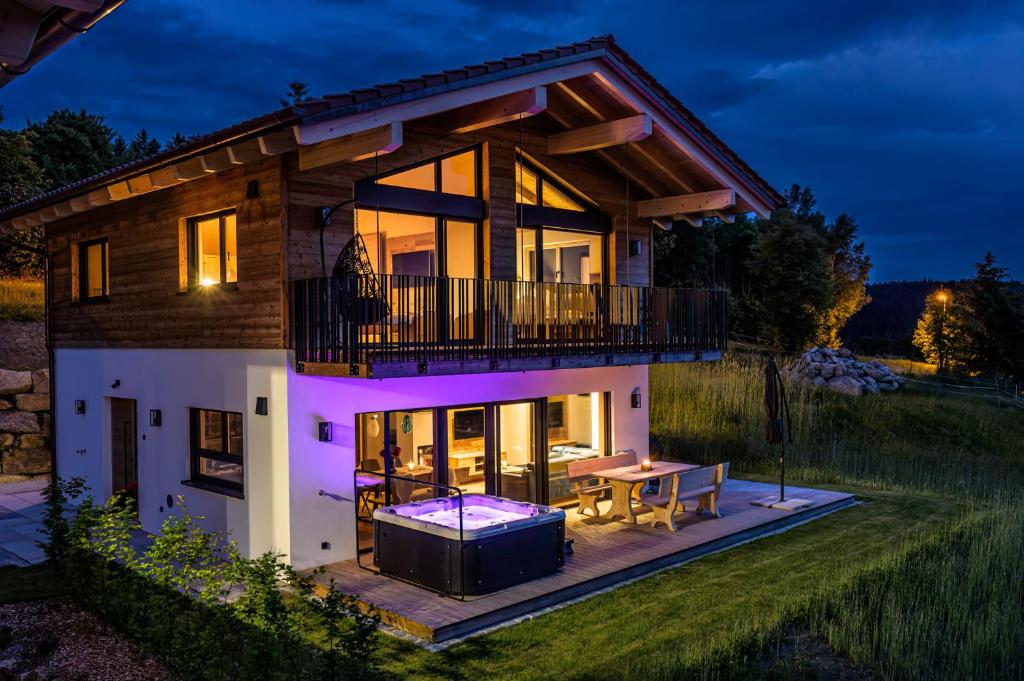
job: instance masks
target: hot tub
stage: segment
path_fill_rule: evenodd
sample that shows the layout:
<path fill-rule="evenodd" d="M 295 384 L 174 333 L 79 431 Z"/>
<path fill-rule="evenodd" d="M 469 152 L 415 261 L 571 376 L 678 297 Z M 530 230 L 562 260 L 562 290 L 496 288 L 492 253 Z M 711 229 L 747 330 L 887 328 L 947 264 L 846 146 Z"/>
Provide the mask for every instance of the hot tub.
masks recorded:
<path fill-rule="evenodd" d="M 495 591 L 549 574 L 564 565 L 564 510 L 480 494 L 465 494 L 463 498 L 462 539 L 460 544 L 458 496 L 379 508 L 374 511 L 374 563 L 381 572 L 434 590 L 452 594 L 481 594 Z"/>

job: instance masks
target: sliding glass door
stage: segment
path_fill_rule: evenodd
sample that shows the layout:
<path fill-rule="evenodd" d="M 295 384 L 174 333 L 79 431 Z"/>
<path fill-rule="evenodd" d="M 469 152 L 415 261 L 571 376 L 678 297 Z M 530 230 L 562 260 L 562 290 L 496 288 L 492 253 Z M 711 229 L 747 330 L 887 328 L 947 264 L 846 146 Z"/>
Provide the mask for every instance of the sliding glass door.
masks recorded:
<path fill-rule="evenodd" d="M 495 456 L 497 489 L 495 491 L 499 496 L 520 501 L 533 502 L 540 501 L 538 485 L 539 475 L 537 437 L 538 431 L 537 422 L 538 406 L 535 401 L 497 405 L 497 451 Z"/>

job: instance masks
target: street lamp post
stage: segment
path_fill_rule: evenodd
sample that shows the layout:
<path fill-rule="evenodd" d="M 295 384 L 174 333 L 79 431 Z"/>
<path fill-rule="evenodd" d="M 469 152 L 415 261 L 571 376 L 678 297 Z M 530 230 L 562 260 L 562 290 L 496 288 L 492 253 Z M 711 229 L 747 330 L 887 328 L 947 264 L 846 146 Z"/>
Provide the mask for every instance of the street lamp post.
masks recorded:
<path fill-rule="evenodd" d="M 940 318 L 938 345 L 938 353 L 939 357 L 938 370 L 943 371 L 945 367 L 946 344 L 945 333 L 945 327 L 947 311 L 947 304 L 950 296 L 944 291 L 940 291 L 937 295 L 937 299 L 942 303 L 942 314 Z"/>

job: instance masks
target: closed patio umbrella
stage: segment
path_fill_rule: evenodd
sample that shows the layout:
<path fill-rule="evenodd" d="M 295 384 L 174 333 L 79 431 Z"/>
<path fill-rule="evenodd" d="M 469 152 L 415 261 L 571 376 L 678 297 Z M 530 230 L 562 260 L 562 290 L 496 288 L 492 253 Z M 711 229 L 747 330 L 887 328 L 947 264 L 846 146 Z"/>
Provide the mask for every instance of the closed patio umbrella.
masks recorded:
<path fill-rule="evenodd" d="M 790 415 L 783 382 L 773 354 L 769 353 L 765 366 L 765 386 L 763 403 L 766 415 L 766 441 L 770 448 L 779 445 L 780 487 L 778 498 L 770 497 L 753 502 L 757 505 L 786 510 L 794 510 L 810 505 L 806 500 L 785 498 L 785 447 L 787 431 L 789 441 L 792 442 L 792 432 Z"/>

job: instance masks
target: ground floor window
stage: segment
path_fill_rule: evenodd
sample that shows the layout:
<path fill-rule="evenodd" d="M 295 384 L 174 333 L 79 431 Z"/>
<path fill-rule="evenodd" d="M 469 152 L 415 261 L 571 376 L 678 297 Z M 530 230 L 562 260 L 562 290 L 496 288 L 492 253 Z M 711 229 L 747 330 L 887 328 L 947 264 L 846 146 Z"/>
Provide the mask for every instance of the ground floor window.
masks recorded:
<path fill-rule="evenodd" d="M 191 481 L 198 486 L 208 487 L 215 491 L 239 494 L 244 490 L 242 413 L 194 408 L 190 410 L 191 439 L 190 457 L 191 471 Z"/>
<path fill-rule="evenodd" d="M 609 393 L 593 392 L 511 402 L 451 406 L 405 411 L 374 412 L 357 415 L 357 466 L 364 471 L 395 476 L 389 483 L 380 485 L 378 503 L 396 504 L 432 497 L 442 492 L 432 485 L 456 486 L 465 493 L 486 493 L 523 501 L 558 504 L 573 499 L 566 470 L 569 462 L 606 455 L 609 450 Z"/>

